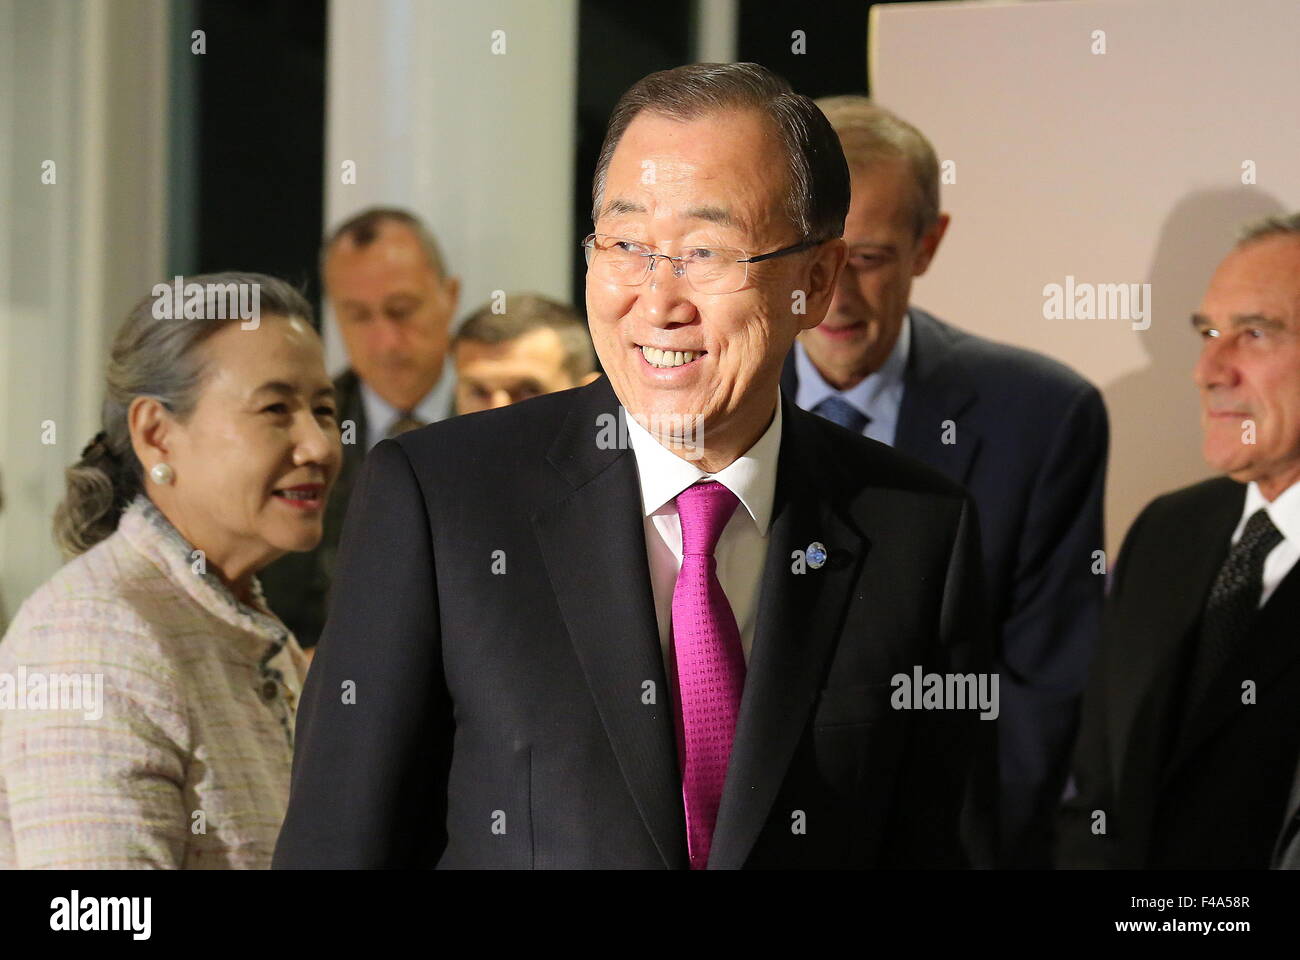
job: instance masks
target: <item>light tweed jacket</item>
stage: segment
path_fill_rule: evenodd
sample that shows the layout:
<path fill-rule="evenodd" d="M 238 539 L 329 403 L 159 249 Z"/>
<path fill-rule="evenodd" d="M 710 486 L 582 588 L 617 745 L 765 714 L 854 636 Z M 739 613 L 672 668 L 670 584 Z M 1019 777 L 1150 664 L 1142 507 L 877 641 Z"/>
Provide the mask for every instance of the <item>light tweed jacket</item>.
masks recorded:
<path fill-rule="evenodd" d="M 148 499 L 141 496 L 124 512 L 117 532 L 62 568 L 21 606 L 0 646 L 0 708 L 0 868 L 268 868 L 288 799 L 294 714 L 308 662 L 294 638 L 276 617 L 241 604 L 212 572 L 196 572 L 192 548 Z M 71 701 L 41 703 L 37 692 L 54 675 L 102 675 L 102 709 L 50 709 Z M 20 701 L 15 688 L 21 679 L 28 697 Z M 259 605 L 264 606 L 259 584 L 253 588 Z"/>

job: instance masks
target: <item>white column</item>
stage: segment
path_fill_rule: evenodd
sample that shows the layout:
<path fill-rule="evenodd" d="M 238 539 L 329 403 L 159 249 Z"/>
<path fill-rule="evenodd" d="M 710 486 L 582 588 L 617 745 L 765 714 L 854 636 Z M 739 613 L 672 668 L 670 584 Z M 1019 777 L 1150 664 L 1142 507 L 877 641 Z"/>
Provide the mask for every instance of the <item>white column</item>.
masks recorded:
<path fill-rule="evenodd" d="M 737 61 L 738 0 L 695 0 L 695 60 L 702 63 L 729 63 Z"/>
<path fill-rule="evenodd" d="M 0 0 L 0 196 L 0 472 L 5 500 L 0 516 L 0 592 L 11 616 L 24 597 L 58 568 L 60 557 L 51 537 L 52 516 L 63 493 L 63 472 L 98 428 L 107 345 L 126 311 L 163 275 L 165 242 L 165 146 L 168 6 L 165 0 Z"/>
<path fill-rule="evenodd" d="M 571 264 L 578 251 L 571 210 L 575 115 L 577 31 L 577 0 L 530 3 L 488 0 L 468 4 L 451 0 L 332 0 L 329 25 L 325 210 L 328 229 L 369 205 L 403 206 L 425 219 L 439 241 L 451 272 L 463 278 L 460 316 L 489 299 L 493 291 L 534 291 L 567 301 Z M 327 309 L 325 329 L 328 366 L 336 372 L 347 364 L 339 336 Z M 344 182 L 344 164 L 355 164 L 355 183 Z"/>

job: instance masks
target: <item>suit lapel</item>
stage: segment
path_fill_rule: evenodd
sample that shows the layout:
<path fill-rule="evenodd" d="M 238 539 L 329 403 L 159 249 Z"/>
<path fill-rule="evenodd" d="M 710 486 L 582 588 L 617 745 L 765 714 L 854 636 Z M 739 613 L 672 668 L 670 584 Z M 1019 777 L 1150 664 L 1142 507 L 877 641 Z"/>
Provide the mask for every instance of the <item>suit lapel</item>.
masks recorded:
<path fill-rule="evenodd" d="M 349 454 L 355 455 L 360 452 L 356 459 L 363 459 L 368 449 L 368 426 L 361 391 L 360 377 L 349 367 L 335 379 L 336 401 L 341 423 L 350 420 L 355 424 L 355 442 L 345 447 L 345 457 Z"/>
<path fill-rule="evenodd" d="M 965 368 L 957 361 L 938 321 L 924 312 L 914 308 L 909 313 L 911 320 L 911 344 L 894 446 L 901 451 L 919 459 L 958 483 L 966 483 L 982 439 L 970 424 L 962 422 L 962 414 L 977 398 L 977 392 Z M 948 420 L 953 426 L 952 443 L 944 443 Z"/>
<path fill-rule="evenodd" d="M 1255 681 L 1257 694 L 1264 693 L 1275 679 L 1287 671 L 1300 657 L 1300 644 L 1296 643 L 1295 611 L 1300 608 L 1300 564 L 1295 564 L 1261 610 L 1248 637 L 1207 691 L 1204 705 L 1194 712 L 1181 736 L 1166 772 L 1172 774 L 1180 764 L 1194 756 L 1197 748 L 1238 711 L 1250 708 L 1241 701 L 1241 683 L 1247 679 Z"/>
<path fill-rule="evenodd" d="M 797 408 L 790 392 L 783 397 L 783 431 L 772 520 L 769 533 L 755 632 L 737 727 L 709 860 L 709 868 L 736 869 L 743 867 L 771 811 L 772 804 L 784 780 L 842 626 L 843 610 L 855 587 L 869 542 L 844 513 L 829 478 L 834 454 L 821 443 L 811 416 Z M 824 567 L 793 573 L 793 551 L 804 550 L 814 541 L 822 542 L 829 554 Z"/>
<path fill-rule="evenodd" d="M 780 386 L 783 393 L 792 402 L 797 402 L 798 376 L 796 367 L 794 346 L 787 354 L 783 366 L 780 381 Z"/>
<path fill-rule="evenodd" d="M 354 425 L 352 443 L 343 445 L 343 454 L 338 476 L 326 506 L 324 521 L 325 535 L 316 555 L 327 581 L 331 574 L 352 489 L 358 476 L 359 468 L 367 453 L 367 428 L 358 375 L 349 368 L 335 379 L 336 401 L 341 426 L 351 420 Z"/>
<path fill-rule="evenodd" d="M 670 697 L 667 687 L 650 582 L 635 457 L 625 443 L 597 444 L 602 425 L 619 431 L 620 408 L 606 377 L 580 390 L 548 457 L 552 465 L 572 485 L 572 491 L 533 515 L 534 528 L 559 608 L 607 735 L 635 802 L 667 868 L 687 867 L 684 818 Z M 646 680 L 654 682 L 655 704 L 642 703 Z"/>
<path fill-rule="evenodd" d="M 1138 583 L 1144 594 L 1131 602 L 1152 606 L 1141 622 L 1147 632 L 1124 646 L 1124 668 L 1111 677 L 1111 742 L 1117 745 L 1113 769 L 1117 782 L 1158 782 L 1178 736 L 1176 712 L 1181 709 L 1180 688 L 1184 681 L 1184 668 L 1207 595 L 1227 552 L 1232 531 L 1239 517 L 1244 489 L 1233 483 L 1198 516 L 1173 518 L 1173 526 L 1151 531 L 1151 535 L 1162 539 L 1161 555 L 1169 561 L 1158 588 L 1145 577 Z"/>

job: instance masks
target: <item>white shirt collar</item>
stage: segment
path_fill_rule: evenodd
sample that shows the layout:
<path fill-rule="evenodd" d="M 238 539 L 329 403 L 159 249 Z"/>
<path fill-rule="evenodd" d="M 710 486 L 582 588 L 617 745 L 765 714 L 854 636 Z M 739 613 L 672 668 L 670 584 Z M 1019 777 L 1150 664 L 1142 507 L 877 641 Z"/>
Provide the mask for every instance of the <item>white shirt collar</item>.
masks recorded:
<path fill-rule="evenodd" d="M 679 457 L 661 444 L 631 416 L 625 413 L 629 441 L 636 459 L 642 497 L 643 515 L 648 517 L 666 508 L 675 512 L 674 498 L 693 483 L 705 479 L 720 482 L 735 494 L 751 516 L 760 533 L 765 536 L 770 522 L 774 498 L 777 465 L 782 429 L 782 415 L 779 391 L 775 413 L 766 431 L 747 451 L 718 473 L 709 475 L 691 461 Z"/>
<path fill-rule="evenodd" d="M 1294 483 L 1270 502 L 1265 499 L 1256 482 L 1251 481 L 1247 486 L 1244 506 L 1242 516 L 1232 536 L 1232 542 L 1236 543 L 1242 537 L 1247 520 L 1260 508 L 1266 509 L 1270 519 L 1274 525 L 1290 543 L 1300 546 L 1300 482 Z"/>
<path fill-rule="evenodd" d="M 413 411 L 414 416 L 427 423 L 433 423 L 447 418 L 451 412 L 452 400 L 454 392 L 455 374 L 454 364 L 449 353 L 444 363 L 443 371 L 435 385 L 416 406 Z M 367 423 L 368 445 L 372 447 L 387 436 L 388 431 L 398 420 L 402 413 L 386 401 L 363 380 L 360 380 L 361 394 Z"/>

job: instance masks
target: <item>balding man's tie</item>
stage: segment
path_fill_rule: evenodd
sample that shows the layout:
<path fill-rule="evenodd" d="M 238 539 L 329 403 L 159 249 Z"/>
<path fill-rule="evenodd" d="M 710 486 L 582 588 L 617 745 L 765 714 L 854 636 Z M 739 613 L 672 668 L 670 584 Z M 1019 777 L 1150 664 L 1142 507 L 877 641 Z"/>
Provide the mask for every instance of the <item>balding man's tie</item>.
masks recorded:
<path fill-rule="evenodd" d="M 720 535 L 738 505 L 738 497 L 719 482 L 703 482 L 685 489 L 676 499 L 682 531 L 683 556 L 672 599 L 672 636 L 680 718 L 682 779 L 690 869 L 706 868 L 737 722 L 745 677 L 745 663 L 737 622 L 717 577 L 714 553 Z"/>

